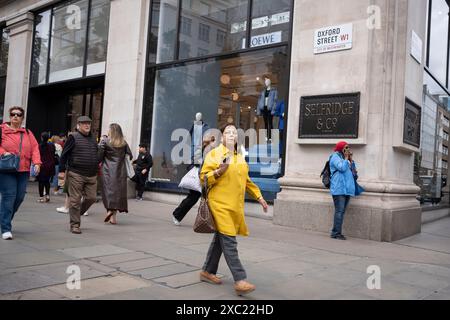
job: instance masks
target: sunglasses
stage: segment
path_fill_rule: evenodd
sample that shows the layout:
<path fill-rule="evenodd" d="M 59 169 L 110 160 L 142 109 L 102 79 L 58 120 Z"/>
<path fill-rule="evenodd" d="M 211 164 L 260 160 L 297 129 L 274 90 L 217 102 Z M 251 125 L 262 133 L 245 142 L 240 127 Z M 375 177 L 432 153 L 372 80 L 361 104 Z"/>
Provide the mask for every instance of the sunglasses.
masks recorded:
<path fill-rule="evenodd" d="M 10 117 L 16 117 L 14 116 L 21 117 L 24 115 L 21 113 L 10 113 Z"/>

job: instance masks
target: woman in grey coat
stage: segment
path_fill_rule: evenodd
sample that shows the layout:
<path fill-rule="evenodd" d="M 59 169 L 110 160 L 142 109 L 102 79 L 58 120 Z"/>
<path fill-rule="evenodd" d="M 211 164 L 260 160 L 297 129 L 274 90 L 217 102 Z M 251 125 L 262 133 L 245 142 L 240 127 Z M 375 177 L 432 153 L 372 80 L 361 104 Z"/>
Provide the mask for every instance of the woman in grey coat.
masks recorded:
<path fill-rule="evenodd" d="M 127 201 L 127 184 L 126 155 L 132 159 L 132 153 L 127 143 L 124 138 L 120 125 L 114 123 L 109 126 L 108 137 L 103 137 L 99 145 L 99 158 L 102 164 L 102 195 L 103 203 L 107 211 L 106 217 L 104 221 L 113 224 L 117 224 L 116 215 L 117 211 L 122 212 L 128 212 Z"/>

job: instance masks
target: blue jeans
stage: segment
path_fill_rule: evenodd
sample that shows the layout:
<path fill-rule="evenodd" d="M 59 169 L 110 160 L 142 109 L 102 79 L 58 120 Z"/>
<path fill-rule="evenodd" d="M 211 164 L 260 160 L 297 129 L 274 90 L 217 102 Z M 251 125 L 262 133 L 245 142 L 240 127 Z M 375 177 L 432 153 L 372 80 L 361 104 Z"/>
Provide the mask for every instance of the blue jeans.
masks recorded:
<path fill-rule="evenodd" d="M 29 176 L 29 172 L 22 172 L 18 173 L 0 173 L 0 193 L 1 197 L 0 204 L 0 213 L 1 233 L 10 232 L 12 228 L 11 223 L 15 214 L 19 208 L 24 199 Z"/>
<path fill-rule="evenodd" d="M 350 198 L 350 196 L 339 195 L 337 196 L 333 196 L 334 206 L 335 206 L 334 223 L 333 228 L 331 232 L 331 236 L 335 236 L 343 234 L 342 233 L 342 228 L 344 217 L 345 211 L 348 205 Z"/>
<path fill-rule="evenodd" d="M 59 165 L 55 165 L 55 174 L 52 178 L 51 185 L 54 189 L 56 192 L 58 185 L 58 179 L 59 169 Z"/>

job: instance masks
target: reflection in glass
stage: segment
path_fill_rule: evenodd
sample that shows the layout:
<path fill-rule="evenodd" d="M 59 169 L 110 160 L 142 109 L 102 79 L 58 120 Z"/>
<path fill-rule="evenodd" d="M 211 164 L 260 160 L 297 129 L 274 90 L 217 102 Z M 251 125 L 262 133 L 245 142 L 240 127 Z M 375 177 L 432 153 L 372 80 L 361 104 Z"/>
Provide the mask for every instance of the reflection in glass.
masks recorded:
<path fill-rule="evenodd" d="M 446 85 L 447 61 L 447 49 L 449 36 L 448 32 L 449 22 L 449 6 L 445 0 L 432 0 L 431 25 L 430 34 L 429 63 L 429 67 L 435 77 L 444 85 Z"/>
<path fill-rule="evenodd" d="M 161 63 L 171 61 L 173 61 L 175 57 L 175 51 L 176 33 L 178 6 L 178 0 L 157 0 L 152 2 L 152 19 L 151 24 L 152 24 L 150 37 L 149 58 L 149 63 Z"/>
<path fill-rule="evenodd" d="M 46 83 L 47 67 L 48 58 L 49 42 L 50 18 L 50 10 L 37 14 L 35 17 L 35 29 L 33 49 L 32 60 L 32 65 L 31 82 L 32 86 Z"/>
<path fill-rule="evenodd" d="M 0 123 L 4 122 L 3 121 L 4 103 L 5 99 L 6 81 L 8 61 L 9 47 L 9 38 L 8 34 L 4 29 L 0 29 L 1 36 L 0 43 Z"/>
<path fill-rule="evenodd" d="M 208 54 L 213 54 L 242 49 L 245 36 L 245 28 L 240 29 L 236 26 L 245 25 L 247 18 L 248 0 L 242 0 L 216 1 L 208 3 L 200 0 L 182 0 L 182 12 L 180 36 L 180 58 L 189 58 L 201 56 Z M 190 50 L 186 51 L 186 44 L 189 44 Z"/>
<path fill-rule="evenodd" d="M 263 75 L 270 75 L 273 87 L 278 90 L 278 105 L 284 104 L 288 93 L 288 82 L 287 78 L 288 62 L 286 48 L 282 47 L 237 56 L 225 59 L 209 59 L 204 62 L 196 62 L 180 66 L 156 70 L 154 92 L 149 90 L 148 94 L 155 98 L 147 100 L 144 115 L 150 113 L 153 106 L 153 116 L 151 128 L 151 152 L 154 162 L 152 170 L 152 178 L 161 181 L 169 182 L 177 184 L 185 173 L 187 165 L 190 161 L 190 155 L 184 155 L 184 161 L 181 165 L 172 159 L 172 150 L 179 142 L 170 141 L 173 132 L 178 129 L 184 129 L 187 133 L 192 127 L 196 113 L 201 112 L 204 120 L 210 128 L 220 128 L 229 123 L 233 123 L 244 131 L 251 129 L 255 130 L 255 145 L 251 149 L 248 138 L 245 144 L 247 155 L 252 152 L 256 154 L 258 146 L 266 145 L 264 138 L 266 132 L 263 118 L 256 115 L 256 109 L 260 95 L 264 88 Z M 281 168 L 277 153 L 275 165 L 265 171 L 261 169 L 263 165 L 259 163 L 250 164 L 251 175 L 264 178 L 278 178 Z M 282 123 L 285 122 L 284 114 L 280 113 L 274 119 L 274 129 L 282 129 Z M 271 147 L 281 151 L 281 144 Z M 143 123 L 143 129 L 149 128 L 150 124 Z M 148 141 L 148 137 L 143 137 L 143 141 Z M 284 135 L 280 131 L 280 138 Z M 143 133 L 148 134 L 147 129 Z"/>
<path fill-rule="evenodd" d="M 82 77 L 85 53 L 88 0 L 73 1 L 65 2 L 61 5 L 55 7 L 53 11 L 52 34 L 52 39 L 50 57 L 50 69 L 49 82 L 53 82 Z"/>
<path fill-rule="evenodd" d="M 270 0 L 254 0 L 252 6 L 252 16 L 251 47 L 255 47 L 274 43 L 266 41 L 269 38 L 261 37 L 256 37 L 259 36 L 269 34 L 276 33 L 275 42 L 289 41 L 290 20 L 291 6 L 291 0 L 280 0 L 276 1 Z"/>
<path fill-rule="evenodd" d="M 105 72 L 107 51 L 109 22 L 110 0 L 92 0 L 88 36 L 88 45 L 87 68 L 86 75 L 88 76 L 97 74 L 101 74 Z"/>

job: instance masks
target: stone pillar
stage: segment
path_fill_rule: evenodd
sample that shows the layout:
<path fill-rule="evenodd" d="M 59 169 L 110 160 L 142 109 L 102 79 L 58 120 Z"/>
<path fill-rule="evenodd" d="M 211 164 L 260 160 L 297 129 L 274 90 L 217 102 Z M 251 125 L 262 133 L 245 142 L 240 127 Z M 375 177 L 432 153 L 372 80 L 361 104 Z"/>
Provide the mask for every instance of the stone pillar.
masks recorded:
<path fill-rule="evenodd" d="M 362 196 L 352 199 L 345 215 L 343 233 L 349 236 L 380 241 L 393 241 L 421 232 L 421 209 L 415 197 L 419 189 L 413 182 L 414 153 L 420 150 L 403 142 L 403 131 L 406 96 L 420 106 L 422 99 L 423 64 L 416 63 L 410 55 L 411 32 L 412 28 L 425 41 L 426 2 L 418 0 L 345 0 L 341 1 L 327 0 L 319 1 L 303 0 L 295 1 L 289 113 L 288 119 L 287 152 L 285 175 L 280 181 L 282 190 L 275 202 L 273 223 L 329 233 L 333 225 L 334 207 L 329 191 L 322 186 L 319 176 L 323 166 L 337 141 L 346 140 L 352 147 L 355 160 L 359 168 L 359 182 L 367 190 Z M 361 92 L 358 139 L 300 139 L 298 135 L 299 130 L 300 98 L 304 96 Z M 353 23 L 353 49 L 313 55 L 314 30 L 347 23 Z M 379 25 L 367 23 L 370 17 L 378 9 L 380 14 Z"/>
<path fill-rule="evenodd" d="M 9 29 L 9 50 L 8 57 L 7 78 L 6 83 L 4 119 L 10 119 L 7 115 L 8 109 L 15 105 L 23 107 L 26 111 L 28 99 L 28 93 L 30 73 L 30 67 L 32 50 L 33 32 L 33 14 L 29 12 L 7 21 L 7 29 Z"/>
<path fill-rule="evenodd" d="M 147 24 L 150 0 L 111 0 L 107 58 L 102 126 L 102 133 L 107 133 L 109 124 L 115 122 L 121 125 L 125 136 L 135 157 L 137 147 L 139 143 L 142 111 L 146 50 Z"/>

